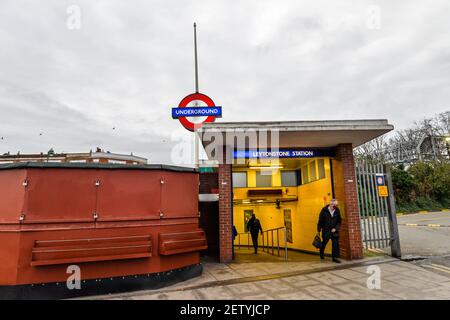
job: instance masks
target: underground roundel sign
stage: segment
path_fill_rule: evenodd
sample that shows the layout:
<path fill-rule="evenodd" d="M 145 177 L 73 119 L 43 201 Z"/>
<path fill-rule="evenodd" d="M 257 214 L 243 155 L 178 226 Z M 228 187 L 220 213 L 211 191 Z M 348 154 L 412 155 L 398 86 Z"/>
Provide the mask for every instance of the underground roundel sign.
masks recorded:
<path fill-rule="evenodd" d="M 383 174 L 376 174 L 376 182 L 377 186 L 384 186 L 385 184 L 385 178 Z"/>
<path fill-rule="evenodd" d="M 183 98 L 177 107 L 172 109 L 172 119 L 178 119 L 185 128 L 190 131 L 194 131 L 198 129 L 205 123 L 214 122 L 215 119 L 222 116 L 222 106 L 216 106 L 211 98 L 204 94 L 200 93 L 193 93 Z"/>

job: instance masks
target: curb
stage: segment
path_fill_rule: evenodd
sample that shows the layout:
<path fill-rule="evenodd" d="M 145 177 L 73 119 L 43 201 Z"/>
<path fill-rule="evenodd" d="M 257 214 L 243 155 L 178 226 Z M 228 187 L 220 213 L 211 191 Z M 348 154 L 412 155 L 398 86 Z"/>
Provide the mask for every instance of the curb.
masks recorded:
<path fill-rule="evenodd" d="M 415 214 L 425 214 L 434 213 L 445 212 L 449 212 L 450 214 L 450 209 L 440 209 L 442 210 L 437 210 L 431 211 L 423 210 L 415 212 L 411 212 L 407 213 L 403 212 L 396 212 L 396 216 L 410 215 Z"/>

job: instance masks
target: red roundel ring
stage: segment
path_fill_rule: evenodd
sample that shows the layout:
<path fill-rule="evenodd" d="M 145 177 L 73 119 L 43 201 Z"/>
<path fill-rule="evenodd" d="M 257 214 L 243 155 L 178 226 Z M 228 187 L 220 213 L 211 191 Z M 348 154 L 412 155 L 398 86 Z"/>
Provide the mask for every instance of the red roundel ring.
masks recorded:
<path fill-rule="evenodd" d="M 203 101 L 206 105 L 210 107 L 214 107 L 215 105 L 212 99 L 205 95 L 206 94 L 198 93 L 193 93 L 183 98 L 179 104 L 178 108 L 183 108 L 187 106 L 190 102 L 197 100 Z M 180 122 L 187 130 L 191 131 L 195 131 L 195 129 L 199 129 L 203 123 L 215 122 L 215 116 L 209 116 L 201 123 L 194 123 L 188 120 L 187 117 L 179 117 Z"/>

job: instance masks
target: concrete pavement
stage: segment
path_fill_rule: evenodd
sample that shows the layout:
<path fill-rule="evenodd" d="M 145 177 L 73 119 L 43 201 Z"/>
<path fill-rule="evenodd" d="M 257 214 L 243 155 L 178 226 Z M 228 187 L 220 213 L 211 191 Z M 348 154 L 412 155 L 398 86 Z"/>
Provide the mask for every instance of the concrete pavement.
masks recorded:
<path fill-rule="evenodd" d="M 338 266 L 328 259 L 321 261 L 314 255 L 291 257 L 294 261 L 273 261 L 260 252 L 257 262 L 252 262 L 243 254 L 237 263 L 223 264 L 208 262 L 204 264 L 203 276 L 161 289 L 93 297 L 87 297 L 87 299 L 141 300 L 168 299 L 196 300 L 213 299 L 228 299 L 237 300 L 260 299 L 266 300 L 275 299 L 405 299 L 450 299 L 450 212 L 433 213 L 398 216 L 399 228 L 403 256 L 407 261 L 403 261 L 380 255 L 357 261 L 344 261 Z M 373 272 L 379 272 L 380 288 L 370 288 Z M 443 227 L 429 226 L 430 225 L 443 225 Z"/>
<path fill-rule="evenodd" d="M 309 260 L 303 259 L 302 261 L 288 262 L 275 260 L 274 262 L 246 262 L 224 264 L 215 262 L 204 262 L 203 265 L 204 270 L 202 276 L 192 279 L 158 290 L 157 292 L 180 291 L 185 291 L 190 288 L 211 287 L 239 283 L 246 283 L 259 280 L 258 281 L 320 271 L 331 270 L 338 267 L 344 268 L 365 263 L 374 263 L 378 261 L 382 262 L 396 260 L 383 256 L 377 256 L 355 261 L 347 261 L 343 260 L 341 264 L 337 265 L 328 258 L 322 261 L 318 256 L 308 254 Z M 94 297 L 98 299 L 137 296 L 141 296 L 154 293 L 153 290 L 125 293 L 114 295 L 102 296 Z M 263 258 L 266 254 L 262 252 L 257 255 L 261 256 L 263 261 L 269 257 Z"/>
<path fill-rule="evenodd" d="M 268 300 L 273 299 L 359 299 L 363 300 L 378 299 L 450 299 L 450 274 L 440 274 L 419 265 L 386 257 L 376 257 L 359 261 L 347 261 L 339 266 L 328 261 L 306 262 L 248 263 L 234 264 L 206 264 L 203 276 L 164 289 L 143 291 L 130 293 L 95 297 L 89 297 L 94 299 L 133 300 L 175 299 L 188 300 L 221 299 L 243 300 L 256 299 Z M 369 277 L 373 275 L 373 268 L 379 268 L 380 276 L 380 288 L 369 288 L 367 284 Z"/>

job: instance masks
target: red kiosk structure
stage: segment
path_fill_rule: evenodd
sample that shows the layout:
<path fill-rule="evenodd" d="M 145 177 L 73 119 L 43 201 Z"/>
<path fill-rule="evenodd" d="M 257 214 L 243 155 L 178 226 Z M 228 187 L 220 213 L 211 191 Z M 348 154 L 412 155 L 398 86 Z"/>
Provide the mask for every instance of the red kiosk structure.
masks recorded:
<path fill-rule="evenodd" d="M 18 163 L 0 166 L 0 244 L 0 297 L 5 299 L 71 297 L 89 294 L 98 294 L 157 287 L 201 274 L 199 251 L 206 248 L 205 234 L 198 226 L 198 174 L 195 169 L 161 165 L 110 165 L 66 163 Z M 69 276 L 67 270 L 70 265 L 79 266 L 81 273 L 81 289 L 68 290 L 66 283 Z"/>

